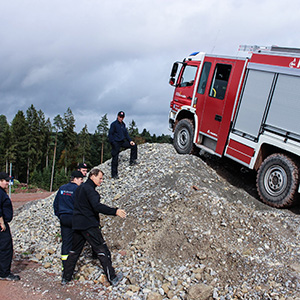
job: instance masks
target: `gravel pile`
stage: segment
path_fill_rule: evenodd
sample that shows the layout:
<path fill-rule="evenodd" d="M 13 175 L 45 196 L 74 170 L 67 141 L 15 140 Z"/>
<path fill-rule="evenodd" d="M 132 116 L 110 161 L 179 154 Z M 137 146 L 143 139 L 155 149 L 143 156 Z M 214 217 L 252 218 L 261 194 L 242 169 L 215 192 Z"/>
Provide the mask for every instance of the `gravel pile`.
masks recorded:
<path fill-rule="evenodd" d="M 125 220 L 115 217 L 101 216 L 102 230 L 111 250 L 114 267 L 126 275 L 118 287 L 107 286 L 102 270 L 97 261 L 92 259 L 90 247 L 86 246 L 77 266 L 76 278 L 84 284 L 90 284 L 98 288 L 97 295 L 98 299 L 128 299 L 145 299 L 150 300 L 175 299 L 300 299 L 300 217 L 287 210 L 277 210 L 264 205 L 241 189 L 232 186 L 212 169 L 199 157 L 177 154 L 172 145 L 166 144 L 144 144 L 139 146 L 139 166 L 129 167 L 129 149 L 120 153 L 119 180 L 110 180 L 110 160 L 99 166 L 104 171 L 105 179 L 99 191 L 103 203 L 125 209 L 129 215 Z M 15 217 L 11 226 L 16 252 L 42 264 L 40 272 L 51 272 L 57 274 L 56 279 L 59 285 L 61 272 L 60 251 L 60 230 L 58 221 L 53 212 L 52 205 L 54 196 L 24 206 Z M 96 293 L 85 293 L 85 299 L 94 298 Z"/>

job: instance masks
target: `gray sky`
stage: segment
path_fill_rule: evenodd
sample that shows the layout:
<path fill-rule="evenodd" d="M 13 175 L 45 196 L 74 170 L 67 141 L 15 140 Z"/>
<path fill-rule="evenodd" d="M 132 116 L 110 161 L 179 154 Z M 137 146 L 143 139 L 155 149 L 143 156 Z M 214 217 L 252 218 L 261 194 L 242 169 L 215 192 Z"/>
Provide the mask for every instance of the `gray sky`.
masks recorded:
<path fill-rule="evenodd" d="M 41 109 L 52 122 L 54 116 L 65 113 L 68 107 L 72 109 L 76 122 L 77 133 L 87 124 L 89 132 L 94 133 L 101 117 L 107 112 L 110 123 L 114 120 L 119 109 L 126 112 L 125 124 L 134 119 L 140 131 L 145 127 L 153 134 L 172 134 L 168 129 L 168 118 L 169 106 L 174 90 L 168 83 L 170 71 L 174 61 L 182 59 L 193 51 L 201 51 L 218 54 L 236 55 L 239 44 L 253 45 L 299 47 L 300 9 L 300 0 L 253 0 L 249 1 L 237 0 L 78 0 L 0 0 L 0 114 L 6 115 L 10 123 L 19 109 L 25 112 L 32 103 L 37 110 Z"/>

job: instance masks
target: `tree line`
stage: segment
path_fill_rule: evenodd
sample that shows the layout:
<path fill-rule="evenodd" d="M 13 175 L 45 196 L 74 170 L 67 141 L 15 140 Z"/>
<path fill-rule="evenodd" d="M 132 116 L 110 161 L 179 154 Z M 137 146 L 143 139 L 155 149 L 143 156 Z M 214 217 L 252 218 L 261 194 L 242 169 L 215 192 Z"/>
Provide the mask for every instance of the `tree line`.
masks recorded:
<path fill-rule="evenodd" d="M 53 118 L 53 123 L 46 118 L 42 110 L 38 110 L 32 105 L 24 112 L 19 110 L 9 125 L 5 115 L 0 115 L 0 170 L 8 172 L 11 164 L 13 176 L 21 182 L 34 185 L 49 190 L 55 190 L 61 185 L 67 182 L 69 177 L 70 172 L 76 169 L 77 165 L 82 162 L 91 167 L 98 165 L 111 157 L 111 148 L 108 138 L 109 125 L 106 113 L 100 119 L 97 128 L 93 134 L 89 133 L 86 124 L 79 133 L 75 133 L 75 119 L 70 107 L 62 116 L 59 114 Z M 155 143 L 171 143 L 171 136 L 162 134 L 161 136 L 151 135 L 148 130 L 139 131 L 133 119 L 128 126 L 128 133 L 137 144 L 141 144 L 146 142 Z"/>

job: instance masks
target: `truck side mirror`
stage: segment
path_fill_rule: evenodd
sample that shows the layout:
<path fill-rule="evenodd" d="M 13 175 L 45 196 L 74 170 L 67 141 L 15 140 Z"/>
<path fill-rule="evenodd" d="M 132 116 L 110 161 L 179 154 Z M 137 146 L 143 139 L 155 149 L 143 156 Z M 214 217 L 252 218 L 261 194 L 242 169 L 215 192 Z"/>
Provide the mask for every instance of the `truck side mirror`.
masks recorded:
<path fill-rule="evenodd" d="M 172 70 L 170 76 L 170 77 L 174 78 L 177 72 L 178 68 L 178 64 L 176 61 L 173 65 Z"/>
<path fill-rule="evenodd" d="M 173 86 L 175 82 L 175 78 L 173 77 L 171 77 L 169 81 L 169 84 Z"/>

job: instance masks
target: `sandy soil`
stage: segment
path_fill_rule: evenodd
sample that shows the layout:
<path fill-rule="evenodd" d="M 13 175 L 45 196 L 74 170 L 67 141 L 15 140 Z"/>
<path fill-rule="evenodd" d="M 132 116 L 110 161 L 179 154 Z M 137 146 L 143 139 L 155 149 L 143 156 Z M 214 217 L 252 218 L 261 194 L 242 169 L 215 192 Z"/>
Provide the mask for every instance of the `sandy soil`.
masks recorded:
<path fill-rule="evenodd" d="M 18 254 L 14 257 L 11 270 L 14 274 L 18 274 L 21 278 L 21 280 L 16 282 L 10 281 L 0 280 L 0 290 L 1 300 L 28 300 L 26 299 L 37 300 L 45 299 L 43 300 L 62 299 L 76 300 L 83 299 L 107 299 L 105 293 L 102 293 L 101 289 L 96 286 L 85 285 L 81 283 L 72 281 L 72 284 L 65 286 L 61 286 L 60 281 L 61 278 L 49 273 L 46 274 L 38 272 L 39 266 L 38 264 L 23 258 Z M 12 194 L 11 197 L 14 209 L 16 213 L 20 207 L 28 202 L 49 197 L 53 193 L 47 192 L 37 192 L 35 193 L 20 193 Z"/>
<path fill-rule="evenodd" d="M 33 193 L 16 193 L 11 194 L 11 198 L 13 205 L 14 210 L 15 210 L 23 205 L 28 202 L 35 200 L 44 199 L 48 197 L 54 193 L 55 192 L 37 192 Z"/>

